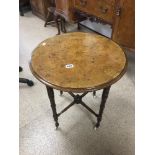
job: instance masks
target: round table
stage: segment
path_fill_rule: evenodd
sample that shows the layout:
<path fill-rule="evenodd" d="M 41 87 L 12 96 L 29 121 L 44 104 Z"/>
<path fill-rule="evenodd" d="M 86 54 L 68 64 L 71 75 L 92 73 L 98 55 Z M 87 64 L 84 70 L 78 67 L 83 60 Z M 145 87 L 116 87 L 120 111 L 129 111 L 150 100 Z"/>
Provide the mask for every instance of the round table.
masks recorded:
<path fill-rule="evenodd" d="M 32 54 L 30 64 L 30 68 L 34 76 L 44 84 L 46 85 L 47 91 L 50 101 L 53 112 L 53 116 L 55 121 L 56 128 L 59 126 L 58 117 L 69 108 L 76 103 L 82 105 L 97 117 L 97 122 L 95 126 L 97 129 L 100 125 L 102 115 L 109 92 L 111 85 L 118 81 L 122 77 L 126 71 L 127 65 L 127 61 L 126 56 L 124 52 L 120 46 L 114 42 L 112 40 L 102 36 L 94 34 L 81 32 L 73 32 L 49 38 L 40 43 L 34 50 Z M 74 101 L 63 110 L 59 113 L 57 113 L 53 89 L 60 90 L 60 93 L 67 92 L 74 98 Z M 82 99 L 88 92 L 92 92 L 95 96 L 96 91 L 102 89 L 103 89 L 102 97 L 99 111 L 100 112 L 96 113 L 85 104 Z M 74 93 L 83 93 L 82 95 L 78 94 L 75 95 Z"/>

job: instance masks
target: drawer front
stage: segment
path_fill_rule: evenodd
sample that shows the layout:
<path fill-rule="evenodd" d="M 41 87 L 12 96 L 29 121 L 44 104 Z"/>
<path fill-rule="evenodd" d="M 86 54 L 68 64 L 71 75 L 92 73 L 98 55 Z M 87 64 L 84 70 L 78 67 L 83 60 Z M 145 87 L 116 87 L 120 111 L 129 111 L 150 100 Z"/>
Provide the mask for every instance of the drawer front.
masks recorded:
<path fill-rule="evenodd" d="M 92 7 L 90 2 L 92 1 L 88 0 L 74 0 L 74 4 L 75 8 L 79 9 L 80 10 L 85 12 L 90 13 L 90 11 Z"/>
<path fill-rule="evenodd" d="M 93 15 L 102 19 L 106 21 L 107 22 L 112 23 L 113 21 L 114 10 L 115 4 L 115 0 L 95 0 L 97 1 L 93 0 L 75 0 L 75 8 L 76 8 L 87 13 L 91 15 Z"/>
<path fill-rule="evenodd" d="M 114 1 L 111 0 L 107 1 L 109 0 L 99 0 L 95 3 L 97 4 L 94 10 L 94 14 L 99 17 L 110 23 L 113 23 L 113 17 L 115 10 L 114 10 L 115 8 Z M 109 2 L 111 1 L 111 3 Z"/>

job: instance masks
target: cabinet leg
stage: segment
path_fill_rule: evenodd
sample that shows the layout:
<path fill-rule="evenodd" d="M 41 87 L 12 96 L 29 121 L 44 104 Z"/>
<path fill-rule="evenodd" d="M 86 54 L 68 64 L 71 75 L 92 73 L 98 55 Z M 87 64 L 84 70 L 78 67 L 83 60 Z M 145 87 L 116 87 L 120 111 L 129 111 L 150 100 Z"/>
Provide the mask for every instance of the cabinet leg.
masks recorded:
<path fill-rule="evenodd" d="M 97 129 L 100 125 L 100 123 L 102 119 L 103 109 L 104 111 L 106 100 L 107 100 L 110 89 L 110 86 L 106 88 L 103 90 L 101 101 L 99 112 L 97 119 L 97 122 L 95 126 Z"/>
<path fill-rule="evenodd" d="M 58 128 L 59 125 L 58 120 L 58 115 L 56 110 L 56 106 L 54 97 L 54 93 L 53 88 L 46 86 L 48 95 L 50 102 L 53 113 L 53 116 L 55 123 L 56 128 Z"/>

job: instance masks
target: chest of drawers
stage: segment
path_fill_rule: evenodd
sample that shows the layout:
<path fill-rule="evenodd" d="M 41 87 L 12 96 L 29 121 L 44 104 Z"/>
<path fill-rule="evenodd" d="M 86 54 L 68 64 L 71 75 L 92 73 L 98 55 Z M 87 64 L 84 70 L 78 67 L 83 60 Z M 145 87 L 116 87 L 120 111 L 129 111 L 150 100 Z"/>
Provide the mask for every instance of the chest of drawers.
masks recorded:
<path fill-rule="evenodd" d="M 78 19 L 76 18 L 78 14 L 83 15 L 93 21 L 110 24 L 112 28 L 112 37 L 111 39 L 123 46 L 134 49 L 135 45 L 134 46 L 135 40 L 135 0 L 56 0 L 56 9 L 66 20 L 70 22 L 71 21 L 77 22 Z"/>
<path fill-rule="evenodd" d="M 114 3 L 115 5 L 115 0 L 109 0 L 111 1 L 105 0 L 100 0 L 96 1 L 92 0 L 75 0 L 74 3 L 74 7 L 79 10 L 88 14 L 99 18 L 107 22 L 108 23 L 112 24 L 113 22 L 113 14 L 115 6 Z"/>

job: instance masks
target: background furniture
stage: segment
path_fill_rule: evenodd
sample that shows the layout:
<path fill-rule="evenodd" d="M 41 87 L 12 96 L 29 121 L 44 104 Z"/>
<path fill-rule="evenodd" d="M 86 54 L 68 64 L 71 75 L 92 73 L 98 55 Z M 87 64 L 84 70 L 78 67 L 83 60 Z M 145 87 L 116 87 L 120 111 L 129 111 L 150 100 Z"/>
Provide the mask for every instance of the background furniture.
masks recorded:
<path fill-rule="evenodd" d="M 55 5 L 55 0 L 51 0 L 51 6 L 47 8 L 48 11 L 46 19 L 44 26 L 45 28 L 46 26 L 46 25 L 50 24 L 51 22 L 51 24 L 55 23 L 55 16 L 54 15 L 56 6 Z"/>
<path fill-rule="evenodd" d="M 65 33 L 66 33 L 66 29 L 65 25 L 66 21 L 64 17 L 63 16 L 62 17 L 60 13 L 55 10 L 54 14 L 55 18 L 54 16 L 55 20 L 56 24 L 57 24 L 58 34 L 59 35 L 61 31 Z"/>
<path fill-rule="evenodd" d="M 65 19 L 59 15 L 60 14 L 56 12 L 55 7 L 50 7 L 49 6 L 48 11 L 47 17 L 45 22 L 44 27 L 47 27 L 45 26 L 51 24 L 53 27 L 53 24 L 55 24 L 58 30 L 57 36 L 58 35 L 59 35 L 61 31 L 65 33 L 66 33 L 65 23 Z M 52 17 L 52 21 L 51 19 Z"/>
<path fill-rule="evenodd" d="M 21 16 L 24 16 L 24 10 L 26 9 L 30 9 L 30 0 L 19 0 L 19 11 Z"/>
<path fill-rule="evenodd" d="M 52 5 L 52 1 L 50 0 L 30 0 L 32 11 L 32 13 L 44 20 L 46 20 L 48 12 L 47 8 L 51 7 Z"/>
<path fill-rule="evenodd" d="M 33 86 L 34 85 L 33 81 L 30 80 L 25 78 L 19 78 L 19 82 L 21 83 L 25 83 L 29 86 Z M 23 70 L 22 67 L 19 67 L 19 72 L 21 72 Z"/>
<path fill-rule="evenodd" d="M 62 17 L 67 21 L 71 22 L 77 19 L 74 18 L 74 12 L 73 7 L 74 5 L 73 0 L 57 0 L 55 1 L 56 5 L 56 10 L 59 15 L 61 15 L 61 17 Z"/>
<path fill-rule="evenodd" d="M 78 29 L 80 21 L 87 19 L 91 20 L 93 22 L 99 22 L 104 24 L 106 23 L 111 25 L 112 31 L 112 35 L 111 39 L 118 43 L 119 44 L 125 47 L 133 49 L 135 48 L 135 0 L 57 0 L 55 1 L 56 9 L 56 13 L 55 15 L 62 19 L 62 26 L 64 22 L 65 19 L 67 22 L 78 23 Z M 32 12 L 41 18 L 45 20 L 46 20 L 47 15 L 48 13 L 47 8 L 52 6 L 52 4 L 51 0 L 30 0 L 31 2 Z M 65 32 L 66 31 L 63 27 L 63 31 Z M 60 31 L 61 30 L 58 30 L 58 35 Z"/>
<path fill-rule="evenodd" d="M 52 24 L 56 23 L 55 22 L 55 18 L 54 20 L 55 16 L 54 18 L 55 7 L 51 7 L 53 6 L 47 8 L 48 12 L 46 20 L 44 26 L 45 27 L 50 24 L 53 26 Z"/>
<path fill-rule="evenodd" d="M 56 11 L 68 21 L 71 22 L 78 22 L 78 24 L 81 20 L 81 16 L 82 16 L 89 19 L 94 22 L 99 22 L 104 24 L 107 23 L 111 25 L 112 29 L 112 40 L 123 46 L 134 49 L 135 47 L 135 0 L 56 0 Z"/>
<path fill-rule="evenodd" d="M 53 115 L 55 122 L 56 128 L 59 126 L 58 117 L 68 109 L 75 104 L 80 104 L 88 110 L 97 117 L 97 121 L 95 126 L 97 129 L 100 125 L 101 120 L 106 101 L 108 96 L 111 85 L 118 81 L 122 77 L 126 71 L 127 62 L 126 61 L 126 57 L 124 51 L 115 43 L 111 40 L 99 35 L 88 33 L 78 32 L 74 32 L 53 37 L 45 40 L 41 43 L 38 46 L 33 52 L 30 64 L 30 68 L 34 76 L 41 82 L 46 85 L 48 95 L 51 103 L 51 107 L 53 111 Z M 98 114 L 94 111 L 81 100 L 88 92 L 92 92 L 103 89 L 101 100 L 100 108 Z M 61 112 L 57 113 L 53 88 L 61 91 L 61 95 L 63 91 L 69 93 L 73 98 L 73 102 L 64 109 Z M 82 95 L 78 94 L 75 95 L 74 93 L 82 93 Z M 61 41 L 61 46 L 59 45 Z"/>

